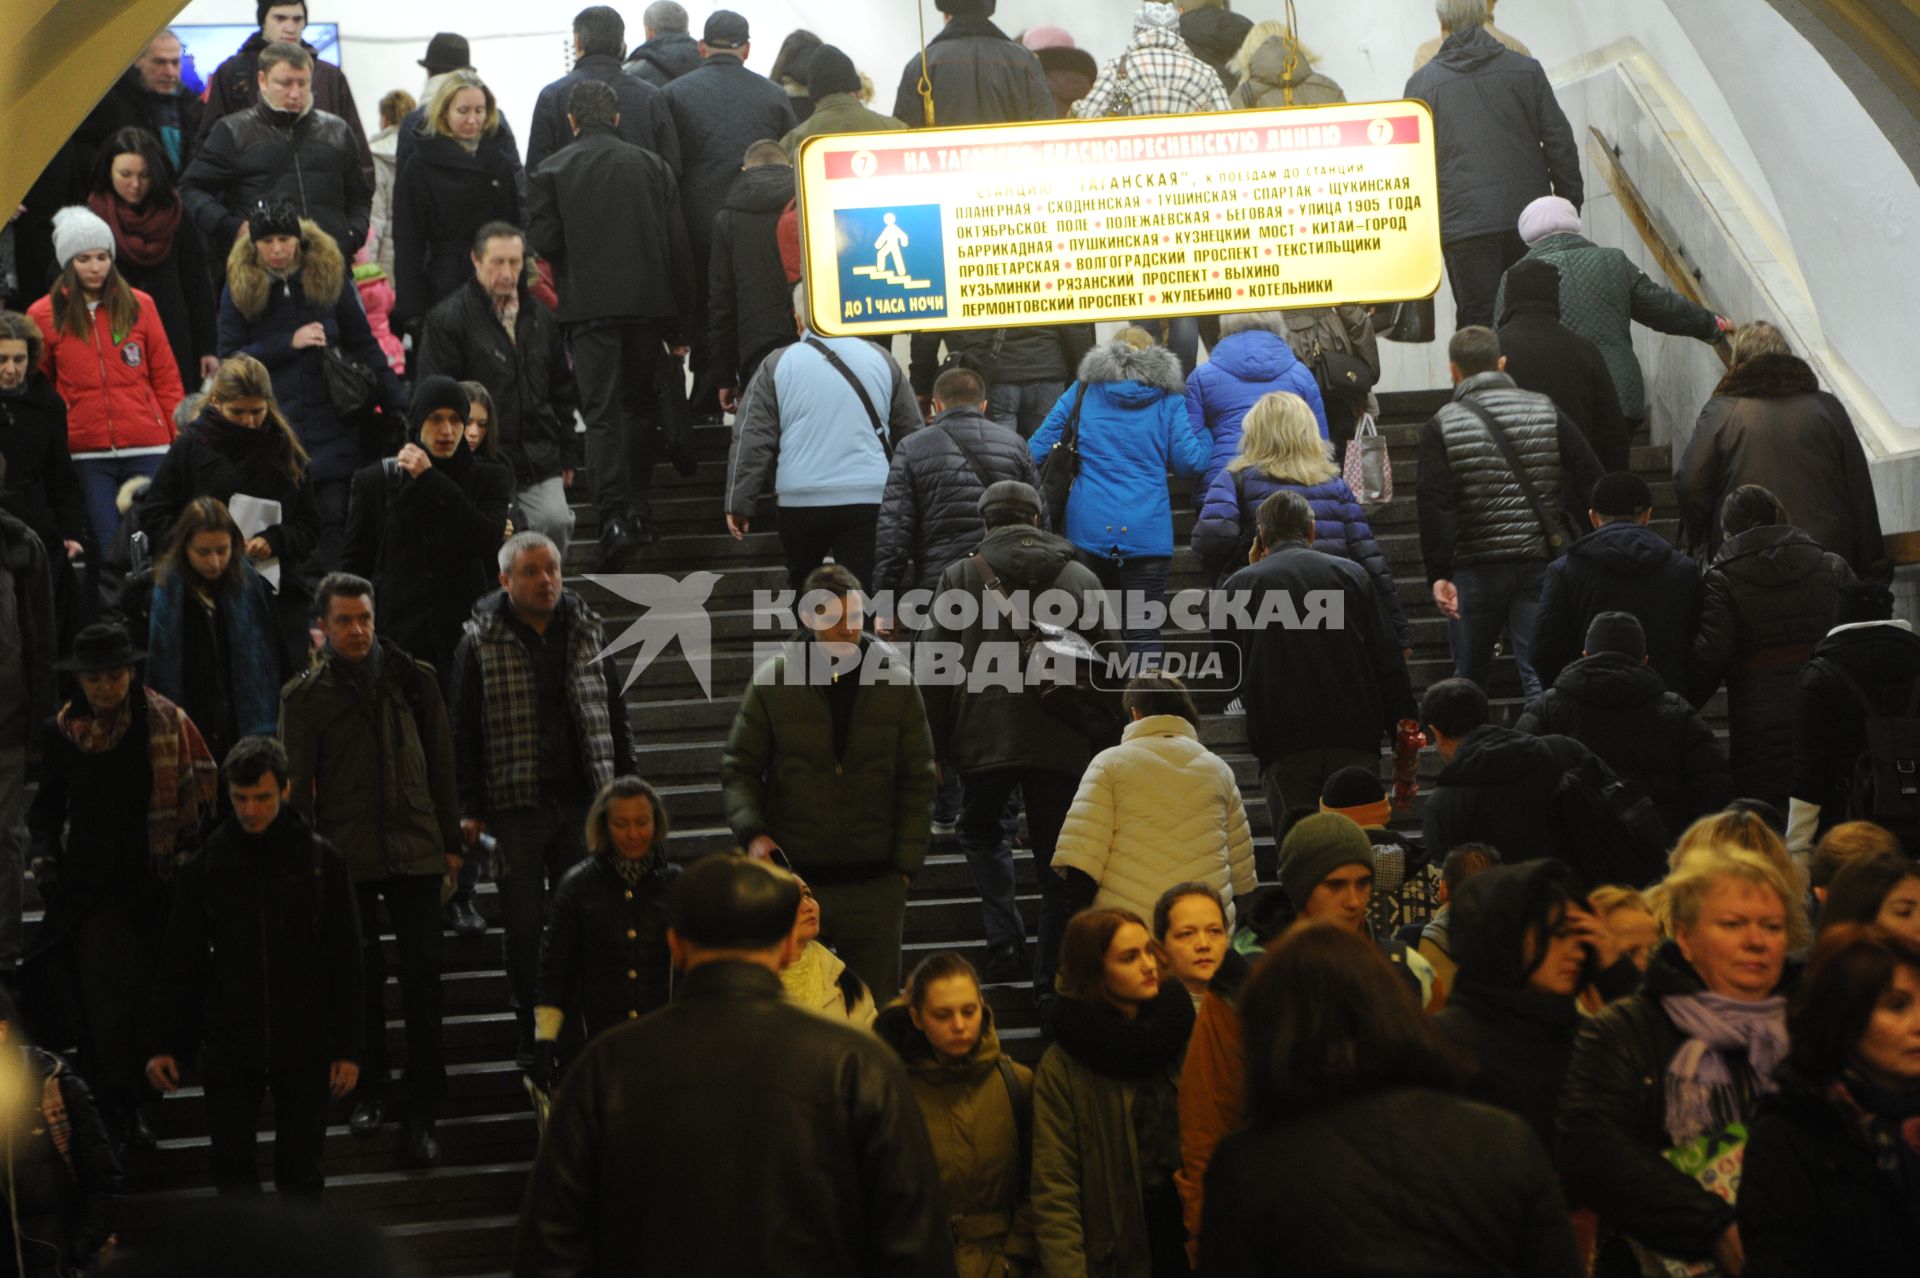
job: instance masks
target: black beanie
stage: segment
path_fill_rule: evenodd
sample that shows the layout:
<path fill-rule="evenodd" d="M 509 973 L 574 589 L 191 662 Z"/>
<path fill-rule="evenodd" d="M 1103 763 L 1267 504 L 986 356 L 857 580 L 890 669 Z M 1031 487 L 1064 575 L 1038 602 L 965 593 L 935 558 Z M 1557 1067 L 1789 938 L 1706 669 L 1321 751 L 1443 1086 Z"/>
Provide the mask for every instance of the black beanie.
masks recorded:
<path fill-rule="evenodd" d="M 1552 263 L 1538 258 L 1523 258 L 1507 271 L 1505 300 L 1510 305 L 1523 302 L 1549 302 L 1559 311 L 1561 278 L 1559 269 Z"/>
<path fill-rule="evenodd" d="M 297 3 L 302 9 L 304 16 L 307 12 L 307 6 L 304 0 L 257 0 L 256 9 L 256 27 L 263 26 L 266 17 L 269 10 L 276 7 L 287 7 Z"/>
<path fill-rule="evenodd" d="M 1330 810 L 1340 810 L 1363 807 L 1381 802 L 1387 797 L 1376 768 L 1353 766 L 1339 769 L 1329 776 L 1319 797 L 1323 807 Z"/>
<path fill-rule="evenodd" d="M 849 57 L 835 46 L 822 45 L 811 52 L 803 78 L 810 97 L 816 101 L 828 95 L 838 93 L 858 93 L 861 87 L 858 73 Z"/>
<path fill-rule="evenodd" d="M 1643 662 L 1647 656 L 1647 645 L 1643 626 L 1633 614 L 1621 611 L 1606 611 L 1596 615 L 1589 625 L 1585 636 L 1584 647 L 1587 654 L 1611 653 L 1623 655 L 1636 662 Z"/>
<path fill-rule="evenodd" d="M 445 408 L 454 410 L 463 423 L 467 422 L 471 402 L 466 391 L 452 378 L 440 375 L 434 375 L 422 379 L 415 384 L 409 408 L 409 430 L 416 436 L 428 417 L 436 410 Z"/>
<path fill-rule="evenodd" d="M 1840 587 L 1833 620 L 1835 625 L 1840 625 L 1889 620 L 1893 616 L 1894 598 L 1890 589 L 1883 584 L 1869 581 L 1856 581 Z"/>

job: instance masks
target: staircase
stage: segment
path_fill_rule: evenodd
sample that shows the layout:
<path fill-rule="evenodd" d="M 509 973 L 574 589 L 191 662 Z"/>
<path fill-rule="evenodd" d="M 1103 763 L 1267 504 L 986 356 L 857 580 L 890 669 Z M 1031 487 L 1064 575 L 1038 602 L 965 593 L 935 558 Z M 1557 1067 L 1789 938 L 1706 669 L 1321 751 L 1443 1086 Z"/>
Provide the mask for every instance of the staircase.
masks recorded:
<path fill-rule="evenodd" d="M 327 1201 L 334 1209 L 362 1213 L 386 1228 L 426 1274 L 494 1275 L 507 1271 L 517 1208 L 536 1145 L 533 1119 L 513 1058 L 514 1031 L 501 959 L 501 931 L 496 925 L 480 938 L 446 938 L 445 1012 L 451 1090 L 439 1125 L 444 1161 L 433 1171 L 400 1170 L 394 1127 L 377 1140 L 357 1141 L 345 1129 L 346 1106 L 336 1103 L 326 1146 Z M 721 748 L 750 671 L 753 638 L 752 593 L 785 587 L 771 499 L 764 499 L 749 536 L 735 543 L 722 527 L 722 496 L 729 427 L 698 428 L 700 463 L 692 478 L 658 471 L 654 508 L 663 536 L 643 557 L 639 570 L 678 576 L 699 568 L 723 573 L 709 604 L 713 619 L 713 699 L 706 699 L 676 646 L 641 675 L 628 693 L 641 773 L 659 788 L 672 817 L 671 853 L 679 860 L 732 848 L 717 778 Z M 1414 633 L 1413 681 L 1417 692 L 1451 673 L 1444 623 L 1431 602 L 1421 571 L 1414 498 L 1416 434 L 1446 396 L 1433 393 L 1383 395 L 1383 428 L 1393 459 L 1396 499 L 1370 512 L 1374 530 L 1391 563 Z M 198 1088 L 186 1088 L 153 1108 L 161 1150 L 132 1157 L 120 1231 L 124 1239 L 181 1202 L 209 1195 L 205 1126 Z M 932 952 L 951 948 L 984 961 L 980 909 L 967 866 L 955 844 L 936 842 L 924 872 L 913 884 L 906 926 L 906 968 Z M 1241 718 L 1210 714 L 1202 738 L 1235 767 L 1258 846 L 1271 847 L 1271 826 Z M 572 585 L 606 617 L 610 637 L 636 616 L 638 608 L 582 578 L 597 560 L 594 512 L 583 507 L 568 562 Z M 1043 1046 L 1025 984 L 988 987 L 1003 1042 L 1016 1058 L 1034 1062 Z M 1186 485 L 1175 485 L 1177 544 L 1170 589 L 1202 588 L 1212 584 L 1186 543 L 1195 519 Z M 1644 444 L 1633 449 L 1632 466 L 1648 479 L 1661 512 L 1675 509 L 1669 450 Z M 1521 694 L 1512 659 L 1502 655 L 1491 676 L 1497 715 L 1516 716 Z M 1017 854 L 1022 904 L 1031 928 L 1038 904 L 1030 856 Z M 398 1058 L 403 1049 L 396 980 L 389 987 L 389 1036 Z M 492 884 L 482 884 L 478 904 L 490 920 L 499 916 Z M 270 1167 L 271 1132 L 262 1139 L 263 1175 Z M 1438 761 L 1429 753 L 1422 766 L 1430 781 Z M 1670 518 L 1654 525 L 1672 537 L 1676 525 Z"/>

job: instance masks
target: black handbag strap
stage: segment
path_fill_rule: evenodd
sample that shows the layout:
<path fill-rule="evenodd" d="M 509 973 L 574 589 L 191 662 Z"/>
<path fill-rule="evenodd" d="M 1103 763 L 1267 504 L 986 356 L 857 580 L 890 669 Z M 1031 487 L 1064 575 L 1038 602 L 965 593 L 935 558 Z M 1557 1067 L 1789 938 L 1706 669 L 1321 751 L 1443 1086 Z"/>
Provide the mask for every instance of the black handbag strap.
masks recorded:
<path fill-rule="evenodd" d="M 810 334 L 804 340 L 806 345 L 824 358 L 850 385 L 869 418 L 870 424 L 881 444 L 886 458 L 891 461 L 893 450 L 891 442 L 879 414 L 865 388 L 850 368 L 828 347 Z"/>
<path fill-rule="evenodd" d="M 1550 558 L 1556 558 L 1566 551 L 1567 537 L 1551 514 L 1514 448 L 1511 441 L 1493 415 L 1468 396 L 1455 401 L 1477 416 L 1486 427 L 1495 445 L 1510 468 L 1536 518 L 1547 544 Z"/>
<path fill-rule="evenodd" d="M 992 480 L 974 452 L 966 444 L 952 425 L 948 424 L 945 433 L 964 457 L 968 466 L 984 488 L 992 486 Z"/>
<path fill-rule="evenodd" d="M 1074 402 L 1068 417 L 1063 424 L 1061 435 L 1057 446 L 1066 448 L 1074 454 L 1076 471 L 1078 466 L 1079 438 L 1079 426 L 1083 405 L 1089 386 L 1088 382 L 1082 381 L 1078 383 Z"/>

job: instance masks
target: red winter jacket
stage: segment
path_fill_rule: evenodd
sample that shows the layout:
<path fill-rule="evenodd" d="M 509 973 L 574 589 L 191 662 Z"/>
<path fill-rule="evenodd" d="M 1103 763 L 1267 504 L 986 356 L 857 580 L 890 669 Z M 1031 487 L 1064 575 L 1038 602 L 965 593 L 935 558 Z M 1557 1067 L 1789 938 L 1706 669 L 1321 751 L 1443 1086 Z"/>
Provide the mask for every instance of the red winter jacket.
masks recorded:
<path fill-rule="evenodd" d="M 76 337 L 53 323 L 51 295 L 32 303 L 28 313 L 46 337 L 42 366 L 68 407 L 68 449 L 76 457 L 89 453 L 166 450 L 174 438 L 173 414 L 184 394 L 178 369 L 152 297 L 135 289 L 139 314 L 132 330 L 114 342 L 107 307 L 96 310 L 92 339 Z"/>

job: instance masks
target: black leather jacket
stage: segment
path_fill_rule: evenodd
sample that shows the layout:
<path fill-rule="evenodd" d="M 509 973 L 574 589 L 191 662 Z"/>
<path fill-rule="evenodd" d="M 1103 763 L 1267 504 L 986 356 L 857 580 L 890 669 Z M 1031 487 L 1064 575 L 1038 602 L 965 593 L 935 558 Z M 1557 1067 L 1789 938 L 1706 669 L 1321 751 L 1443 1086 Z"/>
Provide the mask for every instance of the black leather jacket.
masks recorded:
<path fill-rule="evenodd" d="M 525 1199 L 511 1268 L 518 1275 L 556 1278 L 614 1273 L 692 1278 L 758 1274 L 953 1278 L 954 1252 L 926 1127 L 900 1061 L 880 1040 L 789 1003 L 774 972 L 750 963 L 718 961 L 701 965 L 681 979 L 674 1003 L 629 1027 L 594 1039 L 558 1091 Z"/>
<path fill-rule="evenodd" d="M 671 964 L 667 943 L 668 894 L 680 868 L 654 855 L 649 871 L 630 889 L 613 867 L 610 851 L 574 864 L 555 889 L 539 955 L 536 1002 L 580 1016 L 590 1036 L 666 1005 L 672 993 Z"/>

